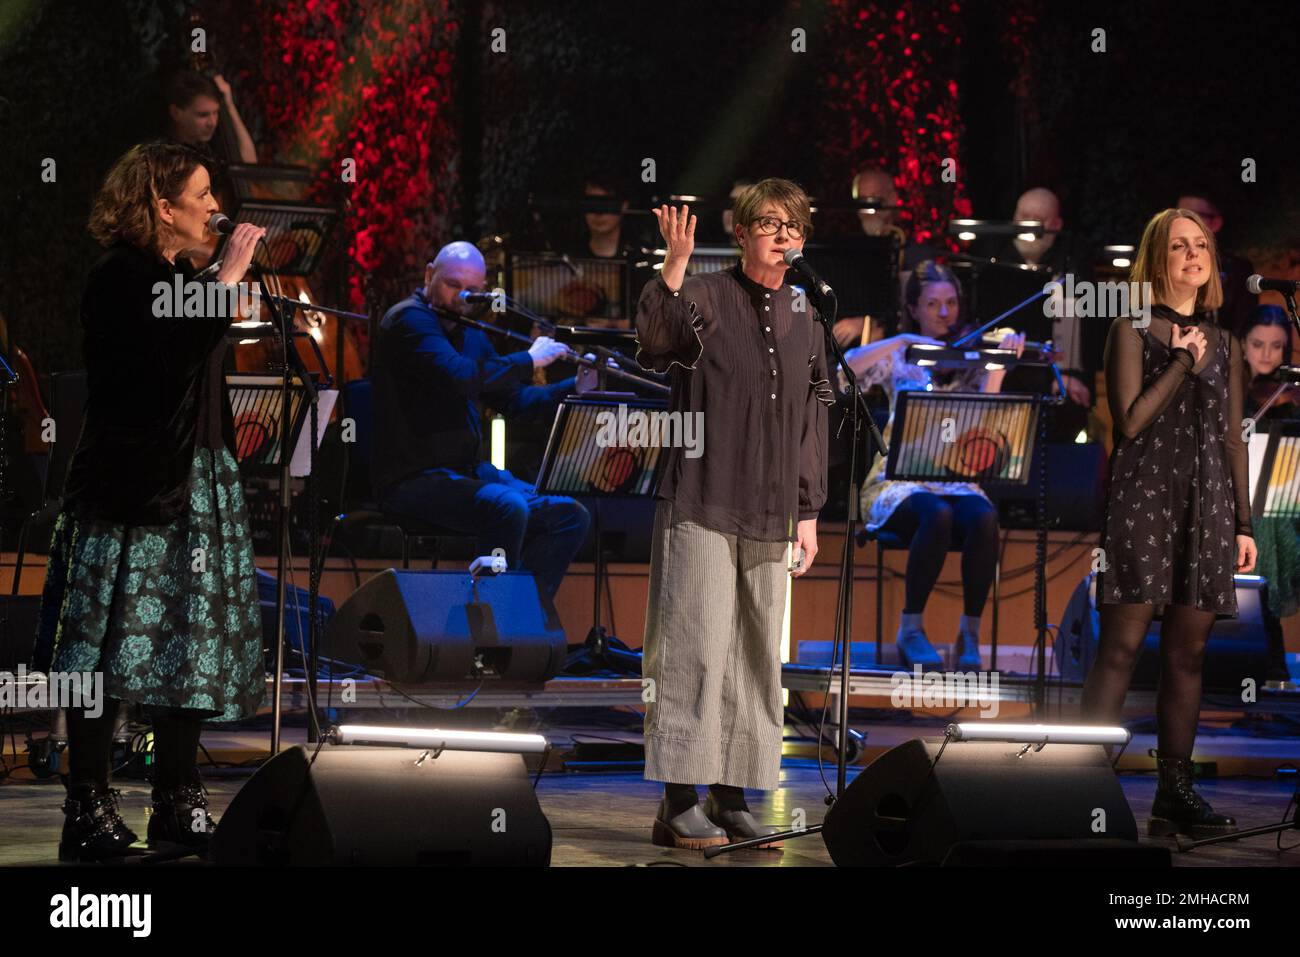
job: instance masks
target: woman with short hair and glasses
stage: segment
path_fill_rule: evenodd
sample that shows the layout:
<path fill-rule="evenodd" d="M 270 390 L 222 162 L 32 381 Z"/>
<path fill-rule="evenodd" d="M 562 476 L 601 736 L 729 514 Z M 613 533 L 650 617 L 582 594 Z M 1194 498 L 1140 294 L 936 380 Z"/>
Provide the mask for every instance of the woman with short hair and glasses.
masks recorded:
<path fill-rule="evenodd" d="M 783 726 L 780 648 L 788 575 L 804 575 L 817 553 L 816 520 L 826 498 L 827 407 L 834 401 L 827 377 L 823 330 L 802 292 L 784 283 L 786 250 L 801 248 L 811 228 L 808 196 L 795 183 L 772 177 L 748 187 L 736 200 L 733 227 L 742 262 L 727 271 L 687 276 L 696 220 L 687 207 L 654 210 L 668 248 L 662 271 L 642 292 L 636 316 L 639 361 L 645 368 L 672 374 L 671 412 L 695 417 L 703 429 L 703 455 L 688 458 L 680 448 L 669 448 L 655 515 L 644 649 L 646 778 L 666 784 L 651 837 L 657 845 L 698 848 L 772 834 L 778 829 L 757 823 L 746 803 L 744 788 L 772 790 L 778 783 Z M 710 785 L 704 809 L 698 804 L 697 783 Z"/>

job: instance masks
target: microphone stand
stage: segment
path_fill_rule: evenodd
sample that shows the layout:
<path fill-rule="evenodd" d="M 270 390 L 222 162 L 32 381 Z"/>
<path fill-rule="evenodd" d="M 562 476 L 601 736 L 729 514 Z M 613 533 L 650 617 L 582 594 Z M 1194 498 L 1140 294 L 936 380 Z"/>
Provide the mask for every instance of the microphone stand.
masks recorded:
<path fill-rule="evenodd" d="M 271 755 L 278 754 L 280 749 L 283 697 L 286 586 L 289 546 L 289 512 L 291 505 L 290 391 L 292 377 L 296 376 L 303 386 L 306 401 L 310 404 L 309 440 L 314 472 L 318 400 L 317 388 L 293 344 L 292 317 L 295 309 L 309 309 L 342 318 L 364 321 L 369 317 L 342 310 L 305 303 L 295 299 L 263 291 L 258 294 L 258 299 L 266 303 L 273 327 L 282 347 L 283 357 L 281 374 L 279 440 L 279 492 L 276 517 L 278 546 L 275 654 L 272 695 L 272 724 Z M 321 733 L 316 706 L 316 683 L 318 596 L 313 588 L 310 598 L 311 650 L 303 654 L 309 705 L 308 741 L 317 741 Z M 317 562 L 323 561 L 313 543 L 309 560 L 309 577 L 316 581 Z M 268 272 L 253 262 L 251 268 L 265 290 Z M 307 503 L 314 511 L 317 502 Z"/>
<path fill-rule="evenodd" d="M 283 353 L 280 389 L 279 462 L 279 484 L 276 513 L 277 541 L 277 584 L 275 649 L 272 694 L 272 720 L 271 757 L 280 752 L 284 659 L 286 580 L 289 540 L 288 514 L 290 506 L 290 464 L 292 451 L 289 447 L 289 427 L 291 376 L 296 374 L 303 385 L 307 400 L 314 408 L 318 398 L 314 384 L 294 346 L 291 322 L 292 310 L 282 311 L 283 297 L 263 295 Z M 313 694 L 309 731 L 311 740 L 319 732 Z M 266 272 L 254 262 L 251 267 L 260 284 L 266 288 Z M 310 663 L 305 661 L 309 687 L 312 679 Z M 316 608 L 309 611 L 314 618 Z"/>
<path fill-rule="evenodd" d="M 821 292 L 822 309 L 816 311 L 816 319 L 822 323 L 824 340 L 828 342 L 836 360 L 834 369 L 828 363 L 828 375 L 843 370 L 849 385 L 851 403 L 852 442 L 849 460 L 850 466 L 846 508 L 846 526 L 840 563 L 835 631 L 832 646 L 832 668 L 828 675 L 828 694 L 836 656 L 841 660 L 837 738 L 837 773 L 835 794 L 826 796 L 827 806 L 833 805 L 842 795 L 846 786 L 849 692 L 851 644 L 853 550 L 860 505 L 856 477 L 856 464 L 864 417 L 879 454 L 888 455 L 888 448 L 867 407 L 865 399 L 843 350 L 834 337 L 833 330 L 838 305 L 834 292 L 827 285 Z M 798 830 L 789 831 L 705 849 L 706 859 L 734 850 L 762 846 L 778 841 L 820 833 L 825 825 L 817 824 Z"/>
<path fill-rule="evenodd" d="M 19 377 L 8 362 L 4 354 L 0 352 L 0 508 L 5 502 L 5 481 L 7 473 L 8 458 L 7 431 L 10 389 L 18 383 Z M 13 597 L 6 599 L 3 604 L 3 611 L 0 615 L 0 644 L 9 645 L 9 611 L 17 592 L 18 580 L 15 576 L 13 590 Z M 3 523 L 0 521 L 0 537 L 3 531 Z M 17 577 L 19 571 L 14 570 Z"/>

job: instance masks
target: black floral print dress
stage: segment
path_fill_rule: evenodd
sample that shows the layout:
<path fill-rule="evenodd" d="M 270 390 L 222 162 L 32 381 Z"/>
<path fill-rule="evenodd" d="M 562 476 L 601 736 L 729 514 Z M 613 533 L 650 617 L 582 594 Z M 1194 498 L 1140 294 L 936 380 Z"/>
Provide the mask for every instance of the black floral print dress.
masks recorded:
<path fill-rule="evenodd" d="M 1165 306 L 1155 306 L 1148 326 L 1122 317 L 1113 323 L 1106 346 L 1107 393 L 1116 428 L 1103 541 L 1104 556 L 1097 587 L 1098 602 L 1190 606 L 1228 617 L 1237 615 L 1234 581 L 1237 535 L 1252 536 L 1245 443 L 1241 440 L 1244 376 L 1240 348 L 1235 338 L 1201 313 L 1182 317 Z M 1200 327 L 1209 347 L 1197 362 L 1187 349 L 1170 349 L 1173 322 Z"/>

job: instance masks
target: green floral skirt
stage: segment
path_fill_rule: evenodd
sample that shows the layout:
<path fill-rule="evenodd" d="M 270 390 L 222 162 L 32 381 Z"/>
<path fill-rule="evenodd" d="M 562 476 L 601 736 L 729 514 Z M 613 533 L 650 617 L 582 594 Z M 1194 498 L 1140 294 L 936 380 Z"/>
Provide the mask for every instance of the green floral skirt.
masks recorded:
<path fill-rule="evenodd" d="M 265 697 L 265 681 L 261 621 L 256 589 L 254 556 L 237 464 L 228 450 L 198 448 L 190 471 L 190 508 L 171 525 L 135 527 L 78 519 L 66 510 L 55 521 L 42 600 L 34 661 L 61 672 L 102 672 L 105 695 L 124 701 L 198 711 L 208 720 L 232 721 L 254 715 Z"/>

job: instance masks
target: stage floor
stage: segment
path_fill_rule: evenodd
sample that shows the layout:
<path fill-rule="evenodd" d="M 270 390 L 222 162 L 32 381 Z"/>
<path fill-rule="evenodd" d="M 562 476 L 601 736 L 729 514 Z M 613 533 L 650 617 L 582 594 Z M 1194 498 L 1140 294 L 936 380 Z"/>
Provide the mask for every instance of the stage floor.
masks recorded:
<path fill-rule="evenodd" d="M 595 773 L 547 772 L 536 788 L 540 803 L 554 830 L 553 866 L 588 867 L 671 864 L 706 867 L 817 867 L 833 865 L 819 835 L 787 842 L 783 850 L 746 850 L 706 861 L 701 853 L 655 847 L 650 842 L 651 824 L 660 792 L 659 785 L 643 780 L 639 773 Z M 12 781 L 0 786 L 0 866 L 53 865 L 62 821 L 60 806 L 65 793 L 57 780 L 33 784 Z M 1241 777 L 1199 782 L 1197 787 L 1217 809 L 1235 814 L 1242 829 L 1274 823 L 1281 818 L 1292 792 L 1291 786 L 1274 780 Z M 797 809 L 804 808 L 808 824 L 819 822 L 824 812 L 824 790 L 815 763 L 802 759 L 786 759 L 779 789 L 750 804 L 760 818 L 773 824 L 788 823 Z M 1260 837 L 1172 856 L 1174 866 L 1300 866 L 1300 850 L 1277 851 L 1274 837 Z M 1121 782 L 1143 835 L 1155 787 L 1153 774 L 1122 774 Z M 118 779 L 125 815 L 129 824 L 143 835 L 149 799 L 149 786 L 142 781 Z M 218 777 L 214 774 L 207 777 L 214 814 L 219 817 L 247 777 Z M 1300 833 L 1284 834 L 1284 844 L 1300 841 Z M 834 765 L 827 766 L 827 779 L 834 785 Z M 286 740 L 302 737 L 291 730 Z"/>

